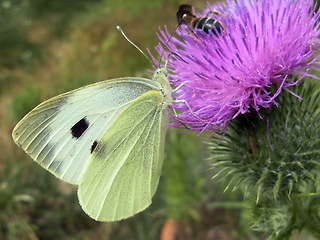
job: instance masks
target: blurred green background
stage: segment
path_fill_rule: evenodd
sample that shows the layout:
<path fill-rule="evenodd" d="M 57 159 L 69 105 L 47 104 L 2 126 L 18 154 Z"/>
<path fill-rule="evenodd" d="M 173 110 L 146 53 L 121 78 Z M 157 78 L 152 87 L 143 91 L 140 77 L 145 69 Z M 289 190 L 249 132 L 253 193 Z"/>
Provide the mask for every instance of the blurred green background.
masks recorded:
<path fill-rule="evenodd" d="M 134 48 L 126 41 L 116 29 L 116 25 L 120 25 L 129 37 L 144 50 L 148 48 L 157 56 L 154 49 L 158 42 L 156 34 L 159 26 L 167 25 L 172 32 L 176 26 L 175 15 L 179 4 L 186 3 L 178 0 L 120 0 L 116 1 L 106 0 L 0 0 L 0 126 L 2 134 L 0 141 L 1 154 L 0 159 L 0 239 L 107 239 L 149 239 L 160 239 L 161 233 L 171 228 L 176 229 L 176 239 L 202 239 L 206 240 L 221 239 L 263 239 L 252 233 L 246 224 L 244 206 L 241 202 L 242 198 L 236 193 L 223 193 L 223 188 L 211 178 L 215 174 L 208 159 L 209 151 L 205 142 L 211 137 L 205 134 L 189 133 L 180 134 L 174 129 L 170 129 L 168 133 L 163 171 L 159 186 L 151 206 L 145 211 L 129 219 L 114 223 L 102 223 L 96 222 L 83 213 L 78 203 L 75 187 L 59 180 L 35 163 L 20 149 L 13 143 L 11 132 L 15 124 L 29 111 L 39 103 L 57 94 L 103 79 L 127 76 L 149 76 L 150 63 Z M 205 1 L 186 1 L 196 6 L 200 10 L 206 5 Z M 161 238 L 170 240 L 169 236 Z"/>

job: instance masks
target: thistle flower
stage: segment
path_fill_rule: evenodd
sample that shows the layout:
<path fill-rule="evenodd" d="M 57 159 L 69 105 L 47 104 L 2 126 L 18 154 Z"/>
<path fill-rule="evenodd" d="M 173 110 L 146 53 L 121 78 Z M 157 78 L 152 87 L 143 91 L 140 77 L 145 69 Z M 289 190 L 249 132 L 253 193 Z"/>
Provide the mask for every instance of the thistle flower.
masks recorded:
<path fill-rule="evenodd" d="M 225 31 L 220 34 L 207 33 L 197 29 L 191 30 L 187 25 L 182 25 L 177 31 L 178 37 L 173 36 L 165 29 L 160 29 L 159 39 L 162 43 L 156 48 L 159 53 L 168 56 L 167 68 L 173 72 L 168 75 L 172 84 L 179 88 L 176 92 L 177 101 L 173 107 L 180 112 L 177 117 L 178 121 L 171 123 L 172 126 L 188 125 L 191 130 L 220 129 L 225 130 L 230 120 L 241 114 L 255 111 L 259 114 L 260 108 L 270 108 L 273 104 L 277 105 L 276 98 L 283 89 L 290 92 L 289 87 L 296 84 L 306 76 L 317 78 L 310 73 L 310 69 L 317 68 L 318 50 L 320 45 L 319 34 L 319 14 L 314 12 L 312 0 L 258 0 L 240 0 L 236 2 L 231 0 L 227 3 L 218 5 L 208 5 L 201 14 L 193 13 L 198 17 L 208 16 L 216 19 L 223 24 Z M 210 14 L 210 10 L 216 10 L 224 14 L 218 17 Z M 274 84 L 276 90 L 272 91 Z M 292 76 L 298 74 L 298 78 Z"/>

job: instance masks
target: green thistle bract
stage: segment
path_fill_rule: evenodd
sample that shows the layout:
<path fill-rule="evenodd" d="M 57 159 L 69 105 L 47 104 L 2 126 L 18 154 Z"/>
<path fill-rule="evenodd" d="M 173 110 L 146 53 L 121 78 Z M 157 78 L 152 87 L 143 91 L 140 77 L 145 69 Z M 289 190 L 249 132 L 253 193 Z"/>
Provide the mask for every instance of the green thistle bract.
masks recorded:
<path fill-rule="evenodd" d="M 216 166 L 222 167 L 218 174 L 223 178 L 227 177 L 229 179 L 227 188 L 240 188 L 244 190 L 246 195 L 250 195 L 254 194 L 258 203 L 261 192 L 271 194 L 275 200 L 281 193 L 286 195 L 290 198 L 291 193 L 300 193 L 299 187 L 302 182 L 307 180 L 316 181 L 316 176 L 320 171 L 320 92 L 314 84 L 303 83 L 293 89 L 300 96 L 304 99 L 302 100 L 288 93 L 281 94 L 277 99 L 279 103 L 279 108 L 275 107 L 263 115 L 267 116 L 262 120 L 257 116 L 251 116 L 247 115 L 242 118 L 235 119 L 231 122 L 226 134 L 222 137 L 217 135 L 213 140 L 212 149 L 212 155 Z"/>
<path fill-rule="evenodd" d="M 251 224 L 253 229 L 269 233 L 269 239 L 288 239 L 293 229 L 305 229 L 320 239 L 320 117 L 320 88 L 310 79 L 297 85 L 291 90 L 300 95 L 302 99 L 285 92 L 278 96 L 279 108 L 275 107 L 263 113 L 263 120 L 257 116 L 247 115 L 241 118 L 234 119 L 230 124 L 224 136 L 215 135 L 211 144 L 212 158 L 215 162 L 214 166 L 219 168 L 217 175 L 226 186 L 226 189 L 240 189 L 247 198 L 252 207 L 248 209 L 249 215 L 248 220 Z"/>

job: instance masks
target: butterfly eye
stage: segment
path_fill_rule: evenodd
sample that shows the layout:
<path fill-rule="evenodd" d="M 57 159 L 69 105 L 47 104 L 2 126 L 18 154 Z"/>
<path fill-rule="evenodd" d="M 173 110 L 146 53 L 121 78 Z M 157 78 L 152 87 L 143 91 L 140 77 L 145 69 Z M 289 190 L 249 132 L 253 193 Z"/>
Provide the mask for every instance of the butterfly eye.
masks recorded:
<path fill-rule="evenodd" d="M 157 69 L 154 73 L 154 75 L 164 75 L 166 78 L 168 74 L 168 71 L 164 68 L 161 68 Z"/>
<path fill-rule="evenodd" d="M 156 76 L 157 75 L 162 73 L 161 69 L 157 69 L 155 72 Z"/>

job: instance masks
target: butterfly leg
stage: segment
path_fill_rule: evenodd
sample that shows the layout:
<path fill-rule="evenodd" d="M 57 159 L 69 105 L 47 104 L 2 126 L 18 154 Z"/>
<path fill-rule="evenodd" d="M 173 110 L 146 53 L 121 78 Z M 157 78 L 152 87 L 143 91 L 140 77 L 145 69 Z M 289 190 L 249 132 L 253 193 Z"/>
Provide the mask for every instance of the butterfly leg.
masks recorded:
<path fill-rule="evenodd" d="M 185 104 L 191 113 L 193 115 L 199 120 L 205 122 L 206 122 L 208 121 L 201 118 L 195 114 L 186 100 L 174 100 L 174 103 L 179 103 L 181 102 Z"/>
<path fill-rule="evenodd" d="M 206 122 L 208 121 L 203 119 L 202 119 L 194 113 L 190 106 L 186 100 L 174 100 L 175 103 L 183 102 L 188 108 L 192 114 L 193 115 L 198 119 L 201 121 Z M 188 86 L 189 87 L 187 84 L 183 83 L 181 84 L 173 90 L 172 89 L 172 93 L 176 93 L 180 88 L 184 86 Z M 177 116 L 177 115 L 175 111 L 176 110 L 173 110 L 175 114 L 176 118 Z"/>
<path fill-rule="evenodd" d="M 189 86 L 187 84 L 183 83 L 181 84 L 173 90 L 172 89 L 172 93 L 176 93 L 182 86 Z"/>

